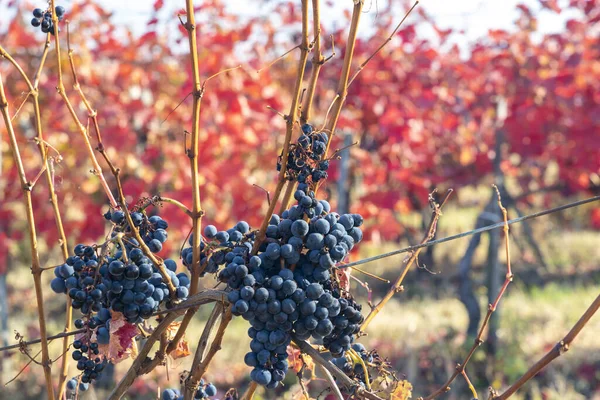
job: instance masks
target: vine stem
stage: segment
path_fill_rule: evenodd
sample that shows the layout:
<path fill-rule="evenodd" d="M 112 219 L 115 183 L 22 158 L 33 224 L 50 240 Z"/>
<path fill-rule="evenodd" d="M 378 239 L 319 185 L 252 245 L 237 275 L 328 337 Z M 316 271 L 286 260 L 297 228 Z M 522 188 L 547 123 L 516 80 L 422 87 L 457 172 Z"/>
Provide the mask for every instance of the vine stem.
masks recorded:
<path fill-rule="evenodd" d="M 27 180 L 19 149 L 11 119 L 8 112 L 8 102 L 5 93 L 1 74 L 0 76 L 0 110 L 8 132 L 10 148 L 16 165 L 23 194 L 23 199 L 27 218 L 27 222 L 31 251 L 32 265 L 31 269 L 34 281 L 38 313 L 40 334 L 42 338 L 41 342 L 42 364 L 45 378 L 47 395 L 49 400 L 55 400 L 55 395 L 52 382 L 51 364 L 46 336 L 46 324 L 44 310 L 44 306 L 43 289 L 41 281 L 41 275 L 42 271 L 40 261 L 37 244 L 37 239 L 31 194 L 32 188 L 30 182 Z"/>
<path fill-rule="evenodd" d="M 12 65 L 16 68 L 27 85 L 29 90 L 28 99 L 30 96 L 34 110 L 34 116 L 38 151 L 44 165 L 44 169 L 49 195 L 49 199 L 52 206 L 56 227 L 59 238 L 58 242 L 65 262 L 69 256 L 68 244 L 65 233 L 62 218 L 54 185 L 53 169 L 50 165 L 51 161 L 48 157 L 48 152 L 46 147 L 47 143 L 44 139 L 41 121 L 41 111 L 39 103 L 39 82 L 48 53 L 50 41 L 50 35 L 48 33 L 38 68 L 34 77 L 33 84 L 17 62 L 2 49 L 2 56 L 10 61 Z M 66 382 L 69 361 L 69 357 L 63 357 L 62 362 L 58 388 L 59 392 L 58 398 L 62 397 Z M 71 299 L 67 297 L 65 315 L 65 332 L 69 332 L 72 321 L 72 314 Z M 63 354 L 67 351 L 69 343 L 69 338 L 65 337 L 63 341 Z"/>
<path fill-rule="evenodd" d="M 313 22 L 313 36 L 314 34 L 313 43 L 314 43 L 313 50 L 312 67 L 311 74 L 309 81 L 305 104 L 301 111 L 300 122 L 303 124 L 307 123 L 310 119 L 317 84 L 321 68 L 325 62 L 324 56 L 322 55 L 321 46 L 320 4 L 320 0 L 312 0 Z"/>
<path fill-rule="evenodd" d="M 193 78 L 193 106 L 191 138 L 190 148 L 187 151 L 190 165 L 192 184 L 192 199 L 193 241 L 192 243 L 193 253 L 192 276 L 190 290 L 190 294 L 194 294 L 198 291 L 200 268 L 201 219 L 203 212 L 201 206 L 199 176 L 198 161 L 201 100 L 204 92 L 200 79 L 197 42 L 196 33 L 196 27 L 193 0 L 186 0 L 186 13 L 187 21 L 184 25 L 188 33 L 188 37 Z"/>
<path fill-rule="evenodd" d="M 503 214 L 503 218 L 505 241 L 505 247 L 507 263 L 507 270 L 504 283 L 500 289 L 495 301 L 491 304 L 489 304 L 487 313 L 470 350 L 462 363 L 457 364 L 455 370 L 448 380 L 439 388 L 430 395 L 424 398 L 419 398 L 419 400 L 431 400 L 450 390 L 450 386 L 456 378 L 460 375 L 466 376 L 465 369 L 468 363 L 477 349 L 483 342 L 483 334 L 488 324 L 493 313 L 496 309 L 508 286 L 513 279 L 513 276 L 510 259 L 510 251 L 509 228 L 507 211 L 502 204 L 501 196 L 498 187 L 493 185 L 496 191 L 498 205 Z"/>
<path fill-rule="evenodd" d="M 215 336 L 207 353 L 206 356 L 202 356 L 206 347 L 201 340 L 199 344 L 198 350 L 201 350 L 200 353 L 197 351 L 192 368 L 191 372 L 186 381 L 184 395 L 184 400 L 193 400 L 199 382 L 217 352 L 221 349 L 221 345 L 225 331 L 232 318 L 232 314 L 231 307 L 225 307 L 221 306 L 221 320 Z M 206 339 L 208 339 L 210 330 L 206 335 Z M 203 331 L 203 336 L 205 336 Z"/>
<path fill-rule="evenodd" d="M 559 357 L 570 349 L 570 345 L 600 307 L 600 294 L 588 308 L 564 338 L 559 342 L 546 354 L 539 360 L 521 377 L 513 384 L 501 394 L 491 393 L 490 400 L 504 400 L 510 397 L 528 381 L 536 375 L 551 362 L 555 359 Z"/>
<path fill-rule="evenodd" d="M 289 208 L 289 205 L 294 193 L 297 186 L 297 182 L 295 181 L 288 181 L 287 184 L 285 193 L 281 203 L 279 211 L 279 215 L 280 215 L 286 210 Z"/>
<path fill-rule="evenodd" d="M 201 85 L 200 80 L 195 18 L 193 0 L 186 0 L 186 16 L 187 20 L 184 26 L 188 33 L 188 38 L 192 71 L 193 75 L 193 108 L 192 123 L 191 146 L 187 151 L 187 155 L 190 161 L 190 166 L 192 178 L 192 221 L 193 225 L 192 232 L 193 236 L 192 243 L 193 254 L 191 284 L 190 287 L 190 295 L 194 294 L 198 291 L 199 285 L 199 278 L 203 268 L 200 264 L 201 218 L 204 213 L 201 207 L 199 180 L 198 160 L 199 140 L 199 123 L 201 107 L 201 102 L 204 92 L 206 81 Z M 190 308 L 187 311 L 178 330 L 166 350 L 167 355 L 176 348 L 179 342 L 183 337 L 191 320 L 197 311 L 197 308 Z"/>
<path fill-rule="evenodd" d="M 326 121 L 324 131 L 329 132 L 325 154 L 328 153 L 335 130 L 341 111 L 346 99 L 348 91 L 348 81 L 354 53 L 358 28 L 364 3 L 364 0 L 355 0 L 353 10 L 350 28 L 346 46 L 344 59 L 342 69 L 338 83 L 337 92 L 333 102 L 330 118 Z"/>
<path fill-rule="evenodd" d="M 392 32 L 382 44 L 359 66 L 357 70 L 349 81 L 346 87 L 349 87 L 360 73 L 373 58 L 391 41 L 393 37 L 404 22 L 420 2 L 417 0 L 410 9 L 406 12 L 404 16 Z"/>
<path fill-rule="evenodd" d="M 297 121 L 299 105 L 303 79 L 310 49 L 310 45 L 308 39 L 308 0 L 302 0 L 302 41 L 300 45 L 300 56 L 291 105 L 289 115 L 285 116 L 286 124 L 286 130 L 282 154 L 281 168 L 278 175 L 278 182 L 274 194 L 256 237 L 252 251 L 252 254 L 256 254 L 265 238 L 268 225 L 286 181 L 287 164 L 290 144 L 294 127 Z"/>
<path fill-rule="evenodd" d="M 251 381 L 250 385 L 249 386 L 245 392 L 241 398 L 240 396 L 240 400 L 251 400 L 253 397 L 258 385 L 255 381 Z"/>
<path fill-rule="evenodd" d="M 58 93 L 65 103 L 66 106 L 84 141 L 88 155 L 93 167 L 93 172 L 99 179 L 112 207 L 117 209 L 118 205 L 107 183 L 90 142 L 86 128 L 80 121 L 67 95 L 63 82 L 59 35 L 57 31 L 54 36 L 55 49 L 58 73 L 58 81 L 56 89 Z M 58 29 L 58 19 L 55 12 L 52 12 L 52 20 L 56 30 Z M 50 6 L 53 11 L 55 8 L 55 0 L 50 0 Z"/>
<path fill-rule="evenodd" d="M 402 283 L 408 271 L 418 258 L 419 255 L 422 248 L 419 248 L 411 253 L 407 260 L 405 261 L 404 266 L 399 276 L 383 298 L 376 306 L 372 308 L 362 325 L 360 330 L 365 331 L 374 318 L 397 292 L 401 291 Z M 433 239 L 441 213 L 443 207 L 448 200 L 453 190 L 449 189 L 441 204 L 437 204 L 434 200 L 433 195 L 435 192 L 429 195 L 429 202 L 432 209 L 432 216 L 427 230 L 425 236 L 421 242 L 421 244 L 425 243 Z"/>
<path fill-rule="evenodd" d="M 180 305 L 184 308 L 173 311 L 166 315 L 146 341 L 132 365 L 124 376 L 108 397 L 109 400 L 118 400 L 125 394 L 138 376 L 150 372 L 148 365 L 156 363 L 157 356 L 152 360 L 147 357 L 156 342 L 161 338 L 162 334 L 176 318 L 183 314 L 184 310 L 213 302 L 220 302 L 227 305 L 227 299 L 226 292 L 217 290 L 203 290 L 190 297 Z"/>

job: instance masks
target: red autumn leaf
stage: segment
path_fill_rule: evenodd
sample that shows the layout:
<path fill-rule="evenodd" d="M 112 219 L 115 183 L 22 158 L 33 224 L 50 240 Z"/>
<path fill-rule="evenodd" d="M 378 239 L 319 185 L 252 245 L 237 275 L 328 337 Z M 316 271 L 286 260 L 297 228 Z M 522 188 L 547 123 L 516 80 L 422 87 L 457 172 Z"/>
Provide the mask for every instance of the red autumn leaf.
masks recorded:
<path fill-rule="evenodd" d="M 135 338 L 139 333 L 137 326 L 126 321 L 122 313 L 111 311 L 112 318 L 110 324 L 110 342 L 106 345 L 99 345 L 100 354 L 102 354 L 109 360 L 115 364 L 120 362 L 129 357 L 134 358 L 137 356 L 137 346 L 135 340 Z M 95 334 L 92 337 L 92 341 L 96 341 Z"/>

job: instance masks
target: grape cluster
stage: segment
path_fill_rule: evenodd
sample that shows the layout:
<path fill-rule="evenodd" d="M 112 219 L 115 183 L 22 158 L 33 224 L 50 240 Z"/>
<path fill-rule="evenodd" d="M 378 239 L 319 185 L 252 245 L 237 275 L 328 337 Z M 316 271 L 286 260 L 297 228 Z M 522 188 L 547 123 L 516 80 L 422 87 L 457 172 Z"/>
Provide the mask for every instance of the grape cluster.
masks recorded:
<path fill-rule="evenodd" d="M 334 356 L 341 356 L 352 344 L 354 334 L 358 333 L 363 319 L 360 306 L 337 283 L 334 269 L 362 238 L 361 226 L 364 218 L 357 214 L 339 215 L 332 211 L 328 201 L 317 199 L 306 183 L 301 183 L 294 195 L 297 203 L 280 215 L 274 214 L 266 231 L 266 240 L 261 244 L 257 255 L 251 255 L 254 234 L 245 223 L 236 225 L 235 231 L 244 231 L 243 238 L 232 243 L 232 249 L 214 263 L 227 265 L 218 273 L 219 280 L 226 283 L 230 290 L 228 297 L 234 315 L 240 315 L 251 324 L 247 334 L 251 337 L 250 352 L 245 355 L 245 363 L 253 369 L 251 379 L 268 388 L 276 388 L 284 378 L 288 368 L 287 348 L 293 336 L 302 340 L 310 338 L 321 340 Z M 217 239 L 223 246 L 231 241 L 227 232 L 216 232 L 216 228 L 209 226 L 204 231 L 205 237 Z"/>
<path fill-rule="evenodd" d="M 98 345 L 105 345 L 110 343 L 110 323 L 114 312 L 122 313 L 129 323 L 139 323 L 148 318 L 163 304 L 168 308 L 172 306 L 172 297 L 180 301 L 188 297 L 190 280 L 186 273 L 176 274 L 177 264 L 173 259 L 163 260 L 168 275 L 177 292 L 172 295 L 157 266 L 144 254 L 125 219 L 124 212 L 117 210 L 108 212 L 103 216 L 114 224 L 111 238 L 102 247 L 79 244 L 74 248 L 74 255 L 69 257 L 65 263 L 54 269 L 55 278 L 51 282 L 51 288 L 57 293 L 66 293 L 72 300 L 72 306 L 82 312 L 83 317 L 74 321 L 76 329 L 85 329 L 84 335 L 73 343 L 74 350 L 72 356 L 77 362 L 77 368 L 82 372 L 80 382 L 76 379 L 69 381 L 70 386 L 84 390 L 98 375 L 103 369 L 106 363 L 99 354 Z M 168 237 L 167 231 L 168 223 L 159 216 L 148 217 L 144 212 L 131 212 L 131 218 L 143 241 L 153 253 L 160 252 Z"/>
<path fill-rule="evenodd" d="M 290 179 L 294 179 L 301 183 L 311 183 L 315 184 L 328 176 L 327 171 L 329 167 L 329 160 L 323 159 L 327 148 L 328 136 L 325 132 L 316 132 L 311 124 L 302 124 L 302 134 L 295 143 L 291 144 L 289 149 L 286 169 Z M 283 157 L 279 156 L 277 164 L 277 171 L 281 170 Z"/>
<path fill-rule="evenodd" d="M 72 378 L 66 383 L 66 387 L 68 391 L 74 392 L 78 389 L 79 391 L 84 392 L 88 390 L 89 388 L 89 383 L 87 383 L 79 382 L 77 378 Z"/>
<path fill-rule="evenodd" d="M 158 269 L 139 247 L 139 243 L 131 234 L 131 230 L 122 211 L 113 211 L 110 215 L 110 220 L 116 224 L 113 234 L 113 238 L 124 236 L 115 244 L 114 253 L 106 258 L 105 262 L 101 265 L 99 271 L 102 278 L 102 283 L 107 289 L 106 301 L 111 310 L 123 313 L 129 323 L 137 323 L 152 316 L 162 303 L 166 303 L 167 308 L 173 305 L 170 300 L 171 293 Z M 167 231 L 168 223 L 159 216 L 155 215 L 148 218 L 144 213 L 134 211 L 131 215 L 134 224 L 138 229 L 141 237 L 150 250 L 155 253 L 160 252 L 168 236 Z M 190 280 L 186 273 L 176 274 L 177 264 L 172 258 L 163 260 L 167 273 L 176 290 L 175 296 L 179 301 L 188 297 Z M 104 217 L 109 218 L 108 212 Z"/>
<path fill-rule="evenodd" d="M 75 349 L 72 354 L 73 360 L 77 361 L 77 369 L 82 372 L 81 383 L 88 384 L 98 377 L 98 375 L 104 368 L 106 364 L 106 360 L 103 360 L 99 355 L 98 343 L 93 342 L 85 344 L 80 340 L 75 340 L 73 343 L 73 348 Z"/>
<path fill-rule="evenodd" d="M 255 232 L 251 232 L 249 224 L 244 221 L 240 221 L 233 227 L 225 231 L 218 231 L 214 225 L 209 225 L 204 228 L 204 237 L 200 244 L 200 264 L 205 267 L 201 275 L 201 277 L 208 273 L 212 274 L 218 272 L 220 266 L 232 262 L 236 255 L 241 254 L 247 254 L 252 248 Z M 193 258 L 193 251 L 191 247 L 186 247 L 182 251 L 181 256 L 183 264 L 189 269 L 191 269 Z M 190 246 L 193 244 L 193 233 L 188 240 Z"/>
<path fill-rule="evenodd" d="M 199 387 L 194 395 L 194 399 L 209 399 L 217 394 L 217 390 L 215 386 L 211 383 L 207 383 L 202 379 L 201 379 Z M 167 389 L 162 392 L 161 400 L 182 400 L 183 398 L 181 393 L 178 389 Z"/>
<path fill-rule="evenodd" d="M 59 266 L 54 269 L 55 278 L 51 282 L 51 288 L 57 293 L 67 293 L 72 300 L 72 306 L 76 309 L 80 309 L 83 314 L 89 314 L 90 311 L 97 312 L 102 308 L 107 289 L 104 285 L 97 285 L 98 281 L 98 258 L 94 247 L 79 244 L 74 249 L 74 255 L 68 258 L 65 263 Z"/>
<path fill-rule="evenodd" d="M 54 26 L 52 19 L 52 14 L 50 10 L 45 11 L 41 9 L 37 8 L 33 10 L 33 15 L 34 17 L 31 21 L 31 25 L 34 27 L 41 27 L 41 31 L 45 33 L 49 33 L 55 35 L 57 31 L 60 32 L 60 29 Z M 62 21 L 66 12 L 64 7 L 60 6 L 55 6 L 55 13 L 58 19 L 58 21 Z"/>

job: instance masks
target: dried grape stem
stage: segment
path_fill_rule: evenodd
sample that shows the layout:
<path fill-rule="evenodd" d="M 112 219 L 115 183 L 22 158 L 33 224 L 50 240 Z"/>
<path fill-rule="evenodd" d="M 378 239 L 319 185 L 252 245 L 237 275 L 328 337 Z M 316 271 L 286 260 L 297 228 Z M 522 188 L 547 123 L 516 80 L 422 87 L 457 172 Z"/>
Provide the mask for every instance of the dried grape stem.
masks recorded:
<path fill-rule="evenodd" d="M 45 378 L 47 395 L 49 400 L 54 400 L 55 396 L 52 382 L 51 365 L 48 348 L 48 342 L 46 338 L 46 324 L 44 310 L 43 287 L 41 281 L 41 275 L 42 271 L 38 252 L 36 231 L 31 194 L 32 186 L 27 180 L 19 149 L 11 119 L 8 112 L 8 102 L 5 93 L 1 74 L 0 76 L 0 110 L 8 132 L 10 148 L 17 168 L 21 187 L 24 196 L 23 200 L 27 217 L 27 222 L 31 252 L 32 264 L 31 271 L 33 276 L 36 296 L 40 333 L 41 337 L 42 363 Z"/>
<path fill-rule="evenodd" d="M 422 248 L 419 248 L 411 253 L 410 257 L 405 262 L 401 273 L 384 297 L 370 312 L 361 326 L 361 330 L 365 331 L 374 318 L 397 292 L 401 290 L 402 283 L 408 271 L 417 259 Z M 442 210 L 453 190 L 449 190 L 446 195 L 441 204 L 438 205 L 433 198 L 433 192 L 429 197 L 429 201 L 432 208 L 432 216 L 425 236 L 421 242 L 423 244 L 433 239 Z"/>
<path fill-rule="evenodd" d="M 462 363 L 457 364 L 455 370 L 445 384 L 430 395 L 424 398 L 419 398 L 419 400 L 431 400 L 444 393 L 450 390 L 450 386 L 455 379 L 464 372 L 467 365 L 476 350 L 483 342 L 483 333 L 488 324 L 493 313 L 496 309 L 506 289 L 512 280 L 513 276 L 510 259 L 509 228 L 507 212 L 501 202 L 501 197 L 498 188 L 494 185 L 497 193 L 498 205 L 502 212 L 504 221 L 505 246 L 507 262 L 507 270 L 504 284 L 501 287 L 495 301 L 491 304 L 489 304 L 487 313 L 469 352 Z"/>
<path fill-rule="evenodd" d="M 293 95 L 289 114 L 286 118 L 286 131 L 282 154 L 281 167 L 278 176 L 278 182 L 273 196 L 258 233 L 257 233 L 252 253 L 256 254 L 265 238 L 268 225 L 286 181 L 287 164 L 292 133 L 297 120 L 297 116 L 302 84 L 309 53 L 308 28 L 308 0 L 302 0 L 302 41 L 300 47 L 300 56 Z"/>
<path fill-rule="evenodd" d="M 296 338 L 292 334 L 293 341 L 302 352 L 310 356 L 313 360 L 316 363 L 324 368 L 337 378 L 339 382 L 350 389 L 354 390 L 356 394 L 359 398 L 364 398 L 372 400 L 382 400 L 380 397 L 366 390 L 356 382 L 349 377 L 341 370 L 336 366 L 322 357 L 320 353 L 307 342 Z"/>

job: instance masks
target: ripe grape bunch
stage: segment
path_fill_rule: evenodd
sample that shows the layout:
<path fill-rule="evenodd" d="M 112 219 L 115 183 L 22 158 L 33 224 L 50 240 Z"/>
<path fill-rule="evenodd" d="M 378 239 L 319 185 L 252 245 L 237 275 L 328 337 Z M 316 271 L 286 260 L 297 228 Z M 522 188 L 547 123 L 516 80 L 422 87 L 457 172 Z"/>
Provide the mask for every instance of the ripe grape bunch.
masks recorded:
<path fill-rule="evenodd" d="M 211 383 L 207 383 L 201 378 L 199 386 L 197 390 L 194 395 L 194 399 L 209 399 L 217 394 L 217 390 L 215 386 Z M 167 389 L 162 392 L 161 400 L 183 400 L 183 397 L 181 393 L 178 389 Z"/>
<path fill-rule="evenodd" d="M 113 223 L 112 232 L 108 241 L 101 246 L 88 246 L 81 244 L 74 247 L 74 255 L 68 258 L 64 264 L 54 269 L 55 277 L 51 282 L 51 288 L 57 293 L 66 293 L 72 300 L 72 306 L 82 312 L 83 317 L 74 321 L 76 329 L 84 329 L 84 334 L 73 343 L 74 350 L 72 356 L 77 363 L 77 368 L 83 372 L 79 389 L 86 390 L 86 385 L 94 380 L 102 370 L 106 362 L 100 355 L 98 345 L 107 345 L 110 341 L 110 324 L 115 315 L 122 313 L 127 322 L 136 324 L 151 317 L 163 303 L 168 308 L 173 305 L 172 300 L 184 300 L 188 295 L 190 280 L 185 273 L 176 274 L 177 264 L 172 258 L 163 260 L 168 275 L 176 290 L 172 295 L 156 266 L 142 251 L 127 222 L 123 211 L 108 212 L 103 216 Z M 131 212 L 131 218 L 146 246 L 153 252 L 159 252 L 167 239 L 168 223 L 159 216 L 148 217 L 144 212 Z M 68 387 L 77 388 L 77 380 Z"/>
<path fill-rule="evenodd" d="M 58 31 L 60 33 L 60 28 L 54 26 L 52 19 L 52 13 L 49 9 L 45 11 L 39 8 L 33 9 L 33 14 L 34 18 L 31 20 L 31 25 L 35 27 L 41 27 L 41 31 L 45 33 L 49 33 L 53 35 Z M 65 8 L 61 6 L 56 6 L 54 11 L 57 17 L 58 21 L 62 21 L 66 12 Z"/>
<path fill-rule="evenodd" d="M 327 148 L 328 137 L 325 132 L 316 132 L 311 124 L 303 124 L 301 128 L 302 132 L 296 143 L 291 144 L 288 154 L 287 165 L 287 174 L 290 180 L 294 179 L 301 183 L 315 184 L 328 176 L 327 172 L 330 162 L 328 159 L 323 159 Z M 277 164 L 277 171 L 281 170 L 283 157 L 279 156 Z"/>
<path fill-rule="evenodd" d="M 207 265 L 211 265 L 211 271 L 219 271 L 219 266 L 224 265 L 218 274 L 219 281 L 226 282 L 229 290 L 228 299 L 232 306 L 232 313 L 242 317 L 251 323 L 248 333 L 251 339 L 250 351 L 245 357 L 245 363 L 252 368 L 251 378 L 256 382 L 269 388 L 276 388 L 283 379 L 288 368 L 287 347 L 293 338 L 305 340 L 311 337 L 319 341 L 335 356 L 343 356 L 350 348 L 364 318 L 361 313 L 361 307 L 339 283 L 335 267 L 345 259 L 356 243 L 362 240 L 361 226 L 364 218 L 357 214 L 340 215 L 332 211 L 328 201 L 317 199 L 309 184 L 300 176 L 298 189 L 293 196 L 297 203 L 280 215 L 273 214 L 266 232 L 266 238 L 260 245 L 256 255 L 251 254 L 256 235 L 244 220 L 228 231 L 219 231 L 212 225 L 205 227 L 204 233 L 207 243 L 204 248 L 212 247 L 220 249 L 208 256 Z"/>

